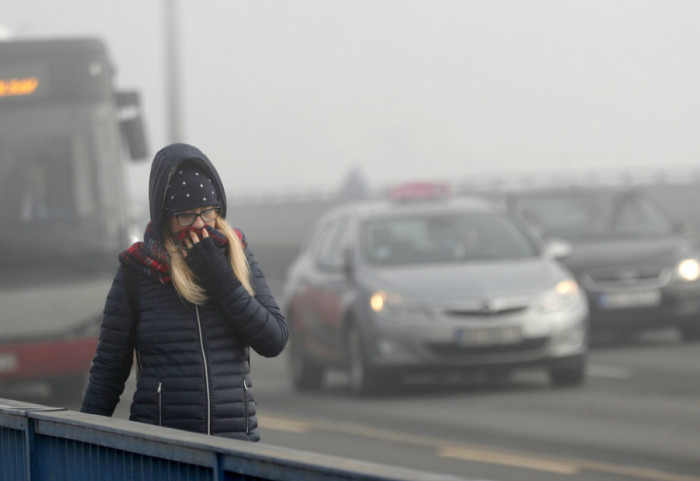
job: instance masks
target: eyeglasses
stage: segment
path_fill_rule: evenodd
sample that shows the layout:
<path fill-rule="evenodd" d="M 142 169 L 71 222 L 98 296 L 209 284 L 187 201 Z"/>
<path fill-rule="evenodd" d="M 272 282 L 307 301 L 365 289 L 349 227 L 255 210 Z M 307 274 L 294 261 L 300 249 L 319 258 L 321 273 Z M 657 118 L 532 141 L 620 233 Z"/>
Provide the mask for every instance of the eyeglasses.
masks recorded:
<path fill-rule="evenodd" d="M 195 223 L 198 216 L 205 222 L 209 222 L 213 221 L 218 218 L 219 214 L 220 208 L 210 208 L 203 211 L 199 213 L 190 212 L 176 213 L 174 215 L 179 225 L 184 226 L 190 226 Z"/>

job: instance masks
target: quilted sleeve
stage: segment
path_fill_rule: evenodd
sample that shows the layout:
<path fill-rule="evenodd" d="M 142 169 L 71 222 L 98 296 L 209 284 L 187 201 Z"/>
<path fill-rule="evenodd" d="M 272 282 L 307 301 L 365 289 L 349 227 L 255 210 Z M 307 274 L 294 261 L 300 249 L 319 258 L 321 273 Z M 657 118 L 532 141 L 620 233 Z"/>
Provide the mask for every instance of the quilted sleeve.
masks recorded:
<path fill-rule="evenodd" d="M 136 320 L 129 302 L 124 280 L 123 271 L 124 267 L 120 264 L 114 279 L 106 300 L 101 327 L 100 337 L 90 370 L 90 375 L 80 412 L 111 416 L 118 403 L 130 373 L 133 361 L 135 340 Z"/>
<path fill-rule="evenodd" d="M 226 318 L 249 345 L 259 354 L 265 357 L 273 357 L 279 355 L 286 345 L 288 338 L 288 331 L 285 319 L 273 296 L 264 276 L 252 252 L 247 244 L 245 237 L 241 232 L 241 239 L 250 268 L 255 295 L 251 296 L 240 283 L 231 269 L 221 270 L 216 278 L 207 283 L 207 289 Z"/>

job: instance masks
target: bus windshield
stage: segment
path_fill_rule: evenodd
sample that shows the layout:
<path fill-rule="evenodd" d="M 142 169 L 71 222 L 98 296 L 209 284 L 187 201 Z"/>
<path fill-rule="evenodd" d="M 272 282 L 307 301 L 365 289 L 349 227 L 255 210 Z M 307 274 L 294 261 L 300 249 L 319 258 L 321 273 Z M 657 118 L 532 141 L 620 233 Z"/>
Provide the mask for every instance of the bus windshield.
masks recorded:
<path fill-rule="evenodd" d="M 103 148 L 117 142 L 108 104 L 93 103 L 80 106 L 32 107 L 33 112 L 17 111 L 10 115 L 0 115 L 0 186 L 4 199 L 0 206 L 0 221 L 4 231 L 0 239 L 0 261 L 4 266 L 21 265 L 73 257 L 87 257 L 115 252 L 124 246 L 125 215 L 121 190 L 121 170 L 113 149 Z"/>

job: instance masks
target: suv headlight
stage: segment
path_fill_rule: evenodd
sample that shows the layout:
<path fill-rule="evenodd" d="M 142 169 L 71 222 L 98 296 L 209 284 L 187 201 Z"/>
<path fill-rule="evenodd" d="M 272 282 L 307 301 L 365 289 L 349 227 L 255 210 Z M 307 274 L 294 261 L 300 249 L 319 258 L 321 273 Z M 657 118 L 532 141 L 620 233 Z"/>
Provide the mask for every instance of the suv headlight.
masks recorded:
<path fill-rule="evenodd" d="M 694 281 L 700 278 L 700 264 L 697 259 L 692 258 L 688 258 L 683 260 L 679 262 L 676 268 L 676 273 L 681 280 L 688 281 Z"/>
<path fill-rule="evenodd" d="M 551 289 L 547 291 L 539 298 L 537 307 L 543 312 L 564 311 L 572 310 L 580 306 L 582 302 L 582 297 L 577 283 L 573 280 L 566 280 L 558 283 Z"/>
<path fill-rule="evenodd" d="M 416 301 L 397 294 L 391 294 L 384 291 L 376 291 L 369 297 L 369 303 L 372 311 L 382 316 L 396 320 L 426 319 L 433 317 L 429 308 L 420 304 Z"/>

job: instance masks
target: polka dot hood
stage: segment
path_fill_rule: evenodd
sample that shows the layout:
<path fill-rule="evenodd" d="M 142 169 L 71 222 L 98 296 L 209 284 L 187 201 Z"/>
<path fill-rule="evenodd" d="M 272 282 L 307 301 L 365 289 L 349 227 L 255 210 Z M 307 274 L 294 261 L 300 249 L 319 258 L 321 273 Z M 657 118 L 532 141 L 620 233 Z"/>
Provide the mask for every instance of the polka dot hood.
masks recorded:
<path fill-rule="evenodd" d="M 215 168 L 206 155 L 197 148 L 187 144 L 177 143 L 166 146 L 156 153 L 151 168 L 149 183 L 149 197 L 151 225 L 155 233 L 161 241 L 163 229 L 168 219 L 173 213 L 198 207 L 213 205 L 221 208 L 221 216 L 226 217 L 226 201 L 225 192 L 220 178 Z"/>

